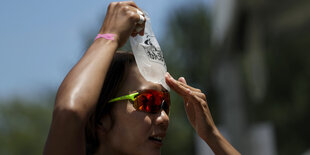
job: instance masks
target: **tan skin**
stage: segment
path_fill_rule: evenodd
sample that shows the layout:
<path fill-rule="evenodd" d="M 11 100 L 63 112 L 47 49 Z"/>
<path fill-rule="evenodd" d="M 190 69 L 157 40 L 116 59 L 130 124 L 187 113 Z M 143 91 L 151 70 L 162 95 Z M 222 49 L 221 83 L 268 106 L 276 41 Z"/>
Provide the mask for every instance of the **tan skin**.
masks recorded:
<path fill-rule="evenodd" d="M 150 139 L 150 137 L 159 137 L 164 138 L 166 134 L 168 128 L 169 122 L 169 117 L 167 113 L 163 110 L 155 114 L 138 111 L 134 108 L 132 103 L 128 100 L 122 100 L 124 101 L 115 102 L 112 112 L 112 116 L 108 115 L 108 116 L 102 118 L 101 122 L 102 124 L 97 130 L 98 136 L 100 139 L 101 144 L 97 153 L 98 154 L 125 154 L 146 155 L 144 154 L 153 155 L 159 155 L 162 144 Z M 124 82 L 125 84 L 122 86 L 116 96 L 121 96 L 136 92 L 136 90 L 143 90 L 147 89 L 160 90 L 165 90 L 161 85 L 146 81 L 142 76 L 139 71 L 135 64 L 129 68 L 129 74 L 126 78 Z M 111 122 L 109 116 L 114 118 L 113 126 L 111 126 Z"/>
<path fill-rule="evenodd" d="M 58 90 L 54 107 L 52 123 L 46 144 L 44 150 L 44 154 L 55 154 L 59 155 L 78 154 L 85 154 L 85 137 L 84 130 L 86 123 L 94 109 L 97 103 L 106 74 L 114 54 L 118 48 L 123 46 L 130 36 L 135 36 L 139 33 L 135 32 L 136 27 L 144 27 L 144 24 L 139 25 L 139 15 L 135 12 L 138 8 L 134 2 L 130 1 L 124 2 L 114 2 L 110 4 L 103 24 L 99 33 L 111 33 L 115 34 L 115 40 L 97 39 L 90 47 L 78 63 L 73 67 L 64 80 Z M 113 116 L 108 116 L 102 119 L 102 125 L 98 130 L 100 142 L 100 146 L 97 154 L 108 153 L 112 154 L 117 153 L 115 147 L 124 147 L 124 151 L 131 151 L 125 146 L 117 146 L 119 142 L 110 140 L 116 135 L 112 132 L 118 133 L 127 127 L 121 126 L 124 114 L 132 116 L 131 123 L 143 122 L 144 126 L 136 129 L 137 131 L 142 129 L 144 134 L 139 142 L 146 146 L 147 150 L 141 149 L 141 152 L 134 152 L 138 154 L 151 150 L 155 154 L 159 154 L 159 149 L 153 143 L 149 143 L 148 138 L 155 134 L 159 134 L 164 138 L 169 122 L 169 118 L 163 110 L 157 114 L 147 114 L 143 112 L 135 110 L 128 101 L 123 104 L 118 104 L 113 110 Z M 167 84 L 175 91 L 184 98 L 185 108 L 190 122 L 198 134 L 211 148 L 217 154 L 239 154 L 220 133 L 215 126 L 206 101 L 206 96 L 200 90 L 188 86 L 184 78 L 180 78 L 179 80 L 175 80 L 167 74 L 166 79 Z M 147 82 L 142 80 L 144 82 L 136 83 L 132 82 L 128 85 L 124 85 L 119 92 L 119 95 L 125 95 L 137 89 L 151 88 L 158 89 L 163 89 L 158 85 Z M 141 76 L 138 72 L 125 80 L 132 81 L 141 81 Z M 105 130 L 109 128 L 109 117 L 118 118 L 111 130 Z M 136 67 L 130 67 L 131 70 L 137 71 Z M 143 35 L 143 30 L 138 34 Z"/>
<path fill-rule="evenodd" d="M 196 88 L 190 87 L 192 86 L 187 85 L 185 78 L 181 77 L 176 81 L 168 72 L 166 75 L 166 83 L 176 92 L 183 97 L 185 110 L 187 114 L 188 119 L 193 127 L 197 133 L 210 147 L 215 154 L 224 155 L 236 155 L 240 154 L 222 135 L 216 127 L 210 112 L 206 99 L 206 95 Z"/>

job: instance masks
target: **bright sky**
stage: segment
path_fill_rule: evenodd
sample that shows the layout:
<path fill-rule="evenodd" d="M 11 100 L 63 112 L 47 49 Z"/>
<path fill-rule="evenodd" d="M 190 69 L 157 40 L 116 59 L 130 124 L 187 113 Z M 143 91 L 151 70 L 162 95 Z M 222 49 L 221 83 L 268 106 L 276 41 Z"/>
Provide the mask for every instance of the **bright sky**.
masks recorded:
<path fill-rule="evenodd" d="M 36 0 L 0 0 L 0 99 L 9 98 L 13 96 L 30 96 L 34 97 L 41 94 L 45 90 L 56 90 L 67 73 L 80 57 L 82 52 L 86 50 L 85 47 L 89 34 L 99 29 L 103 20 L 102 18 L 106 11 L 107 6 L 113 0 L 93 0 L 89 1 L 81 0 L 54 0 L 50 1 Z M 149 13 L 152 21 L 152 27 L 155 34 L 159 40 L 164 36 L 167 17 L 173 14 L 173 11 L 181 6 L 190 6 L 195 3 L 202 3 L 209 6 L 214 0 L 151 0 L 145 1 L 139 0 L 135 0 L 138 6 Z"/>

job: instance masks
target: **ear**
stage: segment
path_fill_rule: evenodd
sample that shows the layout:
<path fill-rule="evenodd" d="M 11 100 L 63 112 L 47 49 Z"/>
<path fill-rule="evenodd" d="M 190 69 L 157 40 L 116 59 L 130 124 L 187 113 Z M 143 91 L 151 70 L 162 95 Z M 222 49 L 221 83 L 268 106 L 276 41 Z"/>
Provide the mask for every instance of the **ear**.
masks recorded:
<path fill-rule="evenodd" d="M 110 114 L 106 114 L 106 115 L 102 117 L 100 121 L 96 126 L 97 134 L 100 135 L 107 135 L 107 134 L 111 128 L 112 126 L 112 122 Z"/>

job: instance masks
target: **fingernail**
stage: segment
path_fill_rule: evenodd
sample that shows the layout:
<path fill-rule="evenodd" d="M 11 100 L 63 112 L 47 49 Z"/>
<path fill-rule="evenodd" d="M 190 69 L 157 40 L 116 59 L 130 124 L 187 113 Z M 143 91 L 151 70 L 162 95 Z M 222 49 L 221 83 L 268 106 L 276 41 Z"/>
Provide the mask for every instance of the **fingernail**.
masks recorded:
<path fill-rule="evenodd" d="M 166 77 L 169 77 L 169 73 L 167 71 L 165 74 Z"/>
<path fill-rule="evenodd" d="M 181 77 L 182 81 L 186 84 L 187 84 L 187 82 L 185 78 L 183 77 Z"/>
<path fill-rule="evenodd" d="M 170 73 L 168 72 L 165 74 L 169 77 L 171 77 Z"/>
<path fill-rule="evenodd" d="M 167 72 L 168 78 L 172 80 L 174 80 L 174 79 L 169 72 Z"/>

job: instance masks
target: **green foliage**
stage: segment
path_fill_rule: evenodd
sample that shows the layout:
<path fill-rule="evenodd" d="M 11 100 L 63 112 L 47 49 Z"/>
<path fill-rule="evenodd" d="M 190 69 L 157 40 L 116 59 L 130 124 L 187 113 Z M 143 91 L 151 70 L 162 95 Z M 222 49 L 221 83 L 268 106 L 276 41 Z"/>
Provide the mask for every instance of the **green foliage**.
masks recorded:
<path fill-rule="evenodd" d="M 192 9 L 184 8 L 177 9 L 175 15 L 170 17 L 168 28 L 168 34 L 160 44 L 163 50 L 168 70 L 175 78 L 184 76 L 189 84 L 204 91 L 209 88 L 209 77 L 208 79 L 209 67 L 211 62 L 208 55 L 210 55 L 210 31 L 210 22 L 209 17 L 206 11 L 207 8 L 200 6 L 193 6 Z M 172 107 L 170 118 L 170 123 L 167 137 L 161 154 L 175 154 L 186 155 L 195 153 L 194 135 L 194 131 L 187 118 L 184 108 L 183 99 L 173 92 L 171 93 Z"/>
<path fill-rule="evenodd" d="M 309 95 L 310 89 L 310 60 L 309 62 L 310 55 L 309 50 L 310 30 L 296 30 L 292 32 L 283 33 L 279 35 L 271 36 L 269 40 L 267 56 L 268 78 L 268 92 L 264 103 L 262 104 L 253 106 L 253 115 L 251 116 L 255 121 L 270 120 L 274 123 L 276 130 L 277 145 L 279 153 L 284 155 L 295 154 L 300 154 L 309 149 L 310 139 L 310 127 L 309 123 L 310 115 L 309 111 L 310 107 L 310 99 Z"/>
<path fill-rule="evenodd" d="M 42 153 L 44 147 L 45 141 L 47 137 L 52 115 L 52 107 L 48 107 L 46 103 L 32 103 L 27 101 L 19 100 L 12 100 L 0 104 L 0 155 L 18 155 L 25 154 L 38 155 Z"/>
<path fill-rule="evenodd" d="M 265 63 L 267 72 L 267 91 L 266 95 L 260 104 L 256 104 L 247 97 L 246 99 L 248 119 L 253 124 L 264 121 L 272 122 L 275 128 L 277 151 L 280 154 L 300 154 L 309 149 L 310 137 L 310 126 L 308 122 L 310 115 L 308 111 L 310 108 L 310 99 L 309 95 L 310 89 L 310 63 L 309 58 L 310 56 L 309 49 L 310 32 L 305 25 L 304 28 L 283 33 L 275 34 L 267 30 L 262 32 L 266 35 L 264 42 L 267 48 L 264 54 L 266 59 Z M 207 89 L 208 102 L 215 121 L 218 122 L 217 100 L 214 92 L 214 86 L 210 80 L 212 68 L 216 68 L 218 57 L 210 45 L 210 20 L 206 8 L 194 6 L 190 9 L 186 8 L 181 8 L 169 19 L 168 32 L 165 40 L 160 43 L 164 52 L 165 58 L 167 62 L 168 71 L 176 78 L 183 75 L 187 80 L 189 84 L 201 89 L 206 93 Z M 175 95 L 177 94 L 172 94 L 173 110 L 170 117 L 171 121 L 169 129 L 166 143 L 163 149 L 163 154 L 190 154 L 194 150 L 193 131 L 185 117 L 186 117 L 183 106 L 182 100 Z M 247 52 L 243 50 L 243 54 Z M 245 88 L 252 88 L 245 86 Z"/>

